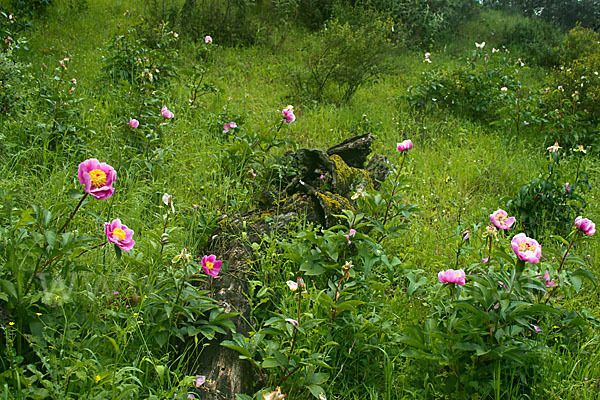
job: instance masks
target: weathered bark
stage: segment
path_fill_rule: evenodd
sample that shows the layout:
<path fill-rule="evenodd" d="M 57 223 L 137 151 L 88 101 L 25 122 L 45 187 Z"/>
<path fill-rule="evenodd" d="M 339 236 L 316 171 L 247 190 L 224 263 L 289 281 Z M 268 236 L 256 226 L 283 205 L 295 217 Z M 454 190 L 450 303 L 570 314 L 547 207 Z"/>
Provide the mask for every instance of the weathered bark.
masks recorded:
<path fill-rule="evenodd" d="M 327 154 L 331 156 L 335 154 L 340 156 L 345 161 L 348 166 L 356 168 L 363 168 L 367 158 L 371 152 L 371 145 L 374 139 L 373 135 L 369 133 L 350 138 L 328 149 Z"/>

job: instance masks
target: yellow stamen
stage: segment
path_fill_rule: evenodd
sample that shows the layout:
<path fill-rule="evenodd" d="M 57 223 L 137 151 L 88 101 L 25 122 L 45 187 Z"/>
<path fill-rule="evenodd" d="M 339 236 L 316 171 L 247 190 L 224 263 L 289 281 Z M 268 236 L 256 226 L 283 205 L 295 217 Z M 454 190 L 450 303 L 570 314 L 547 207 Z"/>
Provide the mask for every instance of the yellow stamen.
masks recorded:
<path fill-rule="evenodd" d="M 106 175 L 102 170 L 98 169 L 95 169 L 88 172 L 88 173 L 91 179 L 91 185 L 96 188 L 100 188 L 106 186 L 106 180 L 107 176 Z"/>
<path fill-rule="evenodd" d="M 528 242 L 523 242 L 518 245 L 519 251 L 519 252 L 523 253 L 528 251 L 535 252 L 535 246 Z"/>
<path fill-rule="evenodd" d="M 212 270 L 212 269 L 214 265 L 215 264 L 209 261 L 206 261 L 206 267 L 209 271 Z"/>
<path fill-rule="evenodd" d="M 113 231 L 113 236 L 115 236 L 120 240 L 124 240 L 126 236 L 126 234 L 124 230 L 120 228 L 115 228 Z"/>

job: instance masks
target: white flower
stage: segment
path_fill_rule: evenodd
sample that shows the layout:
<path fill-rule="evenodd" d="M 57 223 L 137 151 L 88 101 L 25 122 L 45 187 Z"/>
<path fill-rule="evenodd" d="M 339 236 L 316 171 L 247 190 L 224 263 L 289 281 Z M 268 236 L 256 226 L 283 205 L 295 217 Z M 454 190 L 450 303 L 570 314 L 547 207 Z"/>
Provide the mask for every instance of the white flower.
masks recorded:
<path fill-rule="evenodd" d="M 480 48 L 483 49 L 486 43 L 485 42 L 479 43 L 475 42 L 475 44 L 476 48 Z"/>
<path fill-rule="evenodd" d="M 289 279 L 286 283 L 290 289 L 290 290 L 294 291 L 298 289 L 298 283 L 290 280 Z"/>
<path fill-rule="evenodd" d="M 508 89 L 508 88 L 504 86 L 505 87 L 503 87 L 499 90 L 503 91 L 507 91 Z"/>
<path fill-rule="evenodd" d="M 172 195 L 167 194 L 169 193 L 164 193 L 164 195 L 162 197 L 162 202 L 167 206 L 169 206 L 170 205 L 172 212 L 175 213 L 172 197 Z"/>
<path fill-rule="evenodd" d="M 364 189 L 362 186 L 360 186 L 356 188 L 356 193 L 350 198 L 353 200 L 355 200 L 359 198 L 360 197 L 364 197 L 368 196 L 368 194 Z"/>

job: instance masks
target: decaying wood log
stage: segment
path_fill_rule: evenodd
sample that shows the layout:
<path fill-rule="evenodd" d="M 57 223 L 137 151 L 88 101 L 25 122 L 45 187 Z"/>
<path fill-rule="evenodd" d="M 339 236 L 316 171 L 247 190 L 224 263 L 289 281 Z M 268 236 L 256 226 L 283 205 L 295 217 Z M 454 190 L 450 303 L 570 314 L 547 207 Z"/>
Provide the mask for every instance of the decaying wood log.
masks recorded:
<path fill-rule="evenodd" d="M 284 193 L 270 193 L 261 200 L 261 208 L 245 214 L 231 217 L 220 222 L 203 254 L 216 254 L 219 258 L 228 262 L 227 273 L 212 281 L 216 298 L 227 312 L 239 312 L 241 316 L 233 318 L 237 331 L 246 336 L 251 329 L 247 321 L 251 322 L 248 277 L 249 265 L 255 254 L 249 243 L 260 243 L 264 234 L 270 235 L 274 232 L 285 236 L 288 228 L 295 219 L 302 218 L 325 227 L 337 225 L 336 214 L 341 214 L 343 209 L 354 209 L 354 203 L 350 198 L 357 188 L 373 189 L 390 174 L 386 157 L 373 156 L 365 170 L 364 165 L 371 151 L 372 135 L 368 134 L 348 139 L 326 151 L 315 149 L 301 149 L 291 155 L 291 162 L 298 172 L 287 184 Z M 202 368 L 196 372 L 207 377 L 206 387 L 211 391 L 198 392 L 204 399 L 235 399 L 235 393 L 252 394 L 257 388 L 258 377 L 248 361 L 239 359 L 238 353 L 219 345 L 222 341 L 232 337 L 220 335 L 200 354 Z"/>

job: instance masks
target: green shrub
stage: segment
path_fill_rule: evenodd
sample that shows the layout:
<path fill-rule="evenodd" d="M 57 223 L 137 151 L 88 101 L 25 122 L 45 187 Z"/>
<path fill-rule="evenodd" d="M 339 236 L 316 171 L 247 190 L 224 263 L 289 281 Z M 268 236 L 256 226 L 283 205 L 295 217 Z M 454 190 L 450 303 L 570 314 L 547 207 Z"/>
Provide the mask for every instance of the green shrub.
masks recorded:
<path fill-rule="evenodd" d="M 437 68 L 428 69 L 422 73 L 421 80 L 417 85 L 409 87 L 408 101 L 412 106 L 420 109 L 438 107 L 450 109 L 458 114 L 472 119 L 491 122 L 494 117 L 494 112 L 505 101 L 501 88 L 514 87 L 519 64 L 512 63 L 504 51 L 490 54 L 478 49 L 455 70 L 441 70 Z"/>
<path fill-rule="evenodd" d="M 562 65 L 568 65 L 575 60 L 584 58 L 596 54 L 600 54 L 600 34 L 592 30 L 578 26 L 570 30 L 564 39 L 560 48 Z"/>
<path fill-rule="evenodd" d="M 393 19 L 406 34 L 410 43 L 414 45 L 433 42 L 443 34 L 452 30 L 471 16 L 477 9 L 476 2 L 471 0 L 369 0 L 364 4 Z"/>
<path fill-rule="evenodd" d="M 116 35 L 112 38 L 108 47 L 109 56 L 102 60 L 106 63 L 102 69 L 108 81 L 114 84 L 125 81 L 138 86 L 149 84 L 156 86 L 162 86 L 167 85 L 170 78 L 176 76 L 176 72 L 174 62 L 178 52 L 173 48 L 179 34 L 167 30 L 166 25 L 160 25 L 156 30 L 157 43 L 154 48 L 150 48 L 144 44 L 137 31 L 132 29 L 121 35 Z"/>
<path fill-rule="evenodd" d="M 539 18 L 570 29 L 579 23 L 589 28 L 596 29 L 600 28 L 600 8 L 597 0 L 491 0 L 484 0 L 483 4 L 488 6 L 506 8 L 519 11 L 525 15 L 531 17 Z"/>
<path fill-rule="evenodd" d="M 25 98 L 29 88 L 25 83 L 31 82 L 31 77 L 26 74 L 27 66 L 18 60 L 15 51 L 22 47 L 25 43 L 24 39 L 18 36 L 16 18 L 12 15 L 0 11 L 0 115 L 10 114 L 14 110 L 19 108 L 20 101 Z"/>
<path fill-rule="evenodd" d="M 216 43 L 233 46 L 254 44 L 261 29 L 259 21 L 255 16 L 256 2 L 249 0 L 206 0 L 199 2 L 195 0 L 186 0 L 180 11 L 181 31 L 189 37 L 196 41 L 203 41 L 206 35 L 210 35 Z"/>
<path fill-rule="evenodd" d="M 11 5 L 13 9 L 16 13 L 20 15 L 24 15 L 30 17 L 36 14 L 41 14 L 45 12 L 49 6 L 51 6 L 53 2 L 52 0 L 11 0 Z"/>
<path fill-rule="evenodd" d="M 498 46 L 510 47 L 514 51 L 519 49 L 519 53 L 527 63 L 534 63 L 541 66 L 550 67 L 560 64 L 561 50 L 557 47 L 561 44 L 562 35 L 561 31 L 552 24 L 536 19 L 524 19 L 521 17 L 516 23 L 504 25 L 502 32 L 498 32 L 499 39 Z"/>
<path fill-rule="evenodd" d="M 391 30 L 391 21 L 383 21 L 373 18 L 367 18 L 367 22 L 362 25 L 353 27 L 348 23 L 341 23 L 337 20 L 329 22 L 324 30 L 309 37 L 307 45 L 302 49 L 302 56 L 303 64 L 291 75 L 296 93 L 305 100 L 318 101 L 324 100 L 339 103 L 347 103 L 360 87 L 371 81 L 386 69 L 390 45 L 387 35 Z"/>
<path fill-rule="evenodd" d="M 564 52 L 562 56 L 563 64 L 560 68 L 555 69 L 550 76 L 549 85 L 544 94 L 542 110 L 548 120 L 547 130 L 551 136 L 550 140 L 556 140 L 564 146 L 574 147 L 580 144 L 596 146 L 599 140 L 597 133 L 600 120 L 600 35 L 588 29 L 582 28 L 575 28 L 567 35 L 561 48 Z"/>
<path fill-rule="evenodd" d="M 550 153 L 550 161 L 547 166 L 547 171 L 539 178 L 522 186 L 515 198 L 508 202 L 509 210 L 514 213 L 522 228 L 529 235 L 535 237 L 543 237 L 548 232 L 565 236 L 569 233 L 570 222 L 583 213 L 586 203 L 581 194 L 589 190 L 590 186 L 587 173 L 583 170 L 582 165 L 585 149 L 575 149 L 576 169 L 567 164 L 568 160 L 564 160 L 564 166 L 560 165 L 562 154 L 569 150 L 555 147 L 549 147 L 550 150 L 559 149 Z"/>

